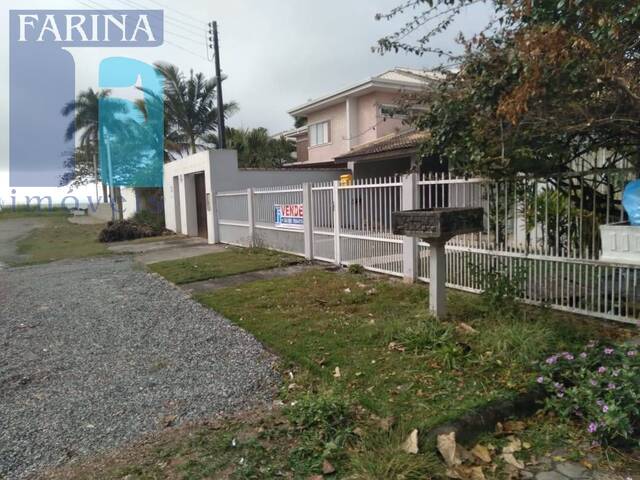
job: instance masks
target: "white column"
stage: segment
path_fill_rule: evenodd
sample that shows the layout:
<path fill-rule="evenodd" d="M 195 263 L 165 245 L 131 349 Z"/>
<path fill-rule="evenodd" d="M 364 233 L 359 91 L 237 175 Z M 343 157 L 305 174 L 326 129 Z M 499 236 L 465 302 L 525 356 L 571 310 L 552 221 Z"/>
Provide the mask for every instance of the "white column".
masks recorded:
<path fill-rule="evenodd" d="M 340 238 L 340 229 L 341 223 L 340 212 L 339 189 L 339 181 L 333 181 L 333 210 L 334 232 L 334 257 L 336 265 L 341 265 Z"/>
<path fill-rule="evenodd" d="M 310 261 L 314 259 L 313 248 L 313 205 L 312 184 L 308 183 L 303 183 L 303 207 L 304 237 L 304 244 L 305 258 Z"/>
<path fill-rule="evenodd" d="M 248 188 L 247 191 L 248 223 L 249 231 L 249 246 L 253 248 L 256 244 L 255 229 L 254 202 L 254 193 L 252 188 Z"/>
<path fill-rule="evenodd" d="M 208 219 L 207 223 L 208 229 L 208 244 L 215 244 L 220 243 L 220 229 L 217 205 L 217 193 L 215 187 L 211 161 L 209 161 L 205 168 L 206 195 L 207 205 L 207 211 Z"/>
<path fill-rule="evenodd" d="M 434 242 L 430 244 L 430 288 L 429 305 L 431 313 L 438 319 L 443 318 L 446 314 L 446 265 L 445 242 Z"/>
<path fill-rule="evenodd" d="M 403 239 L 403 277 L 405 282 L 412 283 L 416 281 L 418 276 L 418 242 L 417 238 L 404 236 Z M 402 210 L 412 210 L 418 208 L 418 178 L 416 173 L 410 173 L 402 177 Z"/>

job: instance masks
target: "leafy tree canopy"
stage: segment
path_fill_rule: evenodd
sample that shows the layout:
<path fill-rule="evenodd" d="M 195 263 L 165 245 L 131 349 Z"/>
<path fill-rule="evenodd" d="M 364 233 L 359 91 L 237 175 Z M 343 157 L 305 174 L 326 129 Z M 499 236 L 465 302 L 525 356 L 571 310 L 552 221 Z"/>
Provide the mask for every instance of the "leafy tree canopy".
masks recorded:
<path fill-rule="evenodd" d="M 270 136 L 265 128 L 245 129 L 241 129 L 227 128 L 226 133 L 228 148 L 237 150 L 239 166 L 245 168 L 275 168 L 280 167 L 285 163 L 292 161 L 291 153 L 295 150 L 295 145 L 284 138 L 274 138 Z"/>
<path fill-rule="evenodd" d="M 411 17 L 398 32 L 379 40 L 376 51 L 405 51 L 420 55 L 434 53 L 446 58 L 439 86 L 408 101 L 427 106 L 412 119 L 417 127 L 430 130 L 431 135 L 424 147 L 426 154 L 443 157 L 457 171 L 498 176 L 522 172 L 541 174 L 561 171 L 570 167 L 572 161 L 602 149 L 613 151 L 612 162 L 626 159 L 640 170 L 640 0 L 496 0 L 489 2 L 495 9 L 494 20 L 472 38 L 458 37 L 463 47 L 461 54 L 455 54 L 433 47 L 433 39 L 452 25 L 458 14 L 477 0 L 409 0 L 390 12 L 378 15 L 378 19 L 392 20 L 411 13 Z"/>

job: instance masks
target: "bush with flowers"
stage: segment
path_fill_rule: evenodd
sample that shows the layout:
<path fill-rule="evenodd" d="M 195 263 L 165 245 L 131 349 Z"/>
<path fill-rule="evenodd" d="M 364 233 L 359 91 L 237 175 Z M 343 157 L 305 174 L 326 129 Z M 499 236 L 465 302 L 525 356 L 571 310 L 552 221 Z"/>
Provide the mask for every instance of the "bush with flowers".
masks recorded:
<path fill-rule="evenodd" d="M 547 408 L 555 412 L 562 418 L 577 418 L 583 421 L 587 432 L 591 435 L 594 444 L 640 444 L 640 353 L 637 347 L 628 345 L 614 346 L 591 342 L 579 352 L 563 352 L 550 356 L 542 363 L 540 375 L 536 379 L 548 392 Z"/>

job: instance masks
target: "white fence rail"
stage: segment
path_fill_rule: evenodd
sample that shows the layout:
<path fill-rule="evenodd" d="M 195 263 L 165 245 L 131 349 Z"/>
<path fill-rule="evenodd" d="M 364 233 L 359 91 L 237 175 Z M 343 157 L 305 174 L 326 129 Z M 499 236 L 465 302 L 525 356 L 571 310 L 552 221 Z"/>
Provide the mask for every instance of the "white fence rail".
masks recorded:
<path fill-rule="evenodd" d="M 246 246 L 257 245 L 342 265 L 359 264 L 372 271 L 422 281 L 429 282 L 429 244 L 392 233 L 391 216 L 394 211 L 422 208 L 480 206 L 485 210 L 484 232 L 455 237 L 446 246 L 448 287 L 477 293 L 486 288 L 487 272 L 499 270 L 519 279 L 519 272 L 524 272 L 522 300 L 530 303 L 549 306 L 556 309 L 630 323 L 638 323 L 640 301 L 639 274 L 636 266 L 607 263 L 598 260 L 600 250 L 599 225 L 625 219 L 620 203 L 620 191 L 630 176 L 630 171 L 618 169 L 614 171 L 603 170 L 563 175 L 543 180 L 523 178 L 507 182 L 498 182 L 476 178 L 454 178 L 448 175 L 419 177 L 415 174 L 399 177 L 364 180 L 343 186 L 336 182 L 216 193 L 216 204 L 218 212 L 220 239 L 223 243 Z M 304 207 L 304 225 L 293 228 L 274 223 L 274 207 L 287 204 L 298 204 Z"/>

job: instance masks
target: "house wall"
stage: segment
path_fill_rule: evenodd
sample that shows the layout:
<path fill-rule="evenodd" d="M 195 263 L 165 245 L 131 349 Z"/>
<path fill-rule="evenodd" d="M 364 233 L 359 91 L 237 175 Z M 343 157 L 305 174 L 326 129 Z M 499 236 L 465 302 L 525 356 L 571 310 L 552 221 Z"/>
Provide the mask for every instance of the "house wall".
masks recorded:
<path fill-rule="evenodd" d="M 313 113 L 308 116 L 308 125 L 310 125 L 328 120 L 330 121 L 330 135 L 329 144 L 317 146 L 309 146 L 308 153 L 310 163 L 330 161 L 337 156 L 349 150 L 347 138 L 346 117 L 346 102 L 341 103 Z"/>
<path fill-rule="evenodd" d="M 374 92 L 358 98 L 359 122 L 359 134 L 361 134 L 355 145 L 360 145 L 375 140 L 390 134 L 399 132 L 408 128 L 400 119 L 384 119 L 379 113 L 379 105 L 386 104 L 397 104 L 399 100 L 399 94 L 388 92 Z"/>
<path fill-rule="evenodd" d="M 197 220 L 195 208 L 195 189 L 193 183 L 194 174 L 203 172 L 205 176 L 205 185 L 207 204 L 208 243 L 218 243 L 218 234 L 215 230 L 216 224 L 215 192 L 220 192 L 272 186 L 299 185 L 306 182 L 318 182 L 336 180 L 347 170 L 342 169 L 294 170 L 238 169 L 236 150 L 209 150 L 179 160 L 165 164 L 163 177 L 165 221 L 167 229 L 189 235 L 197 235 Z"/>
<path fill-rule="evenodd" d="M 309 125 L 329 120 L 331 125 L 330 130 L 330 143 L 326 145 L 308 147 L 308 159 L 309 163 L 329 161 L 340 155 L 348 152 L 352 148 L 375 140 L 390 134 L 405 130 L 409 128 L 399 119 L 384 119 L 379 113 L 379 104 L 398 104 L 400 94 L 391 92 L 374 92 L 360 97 L 350 99 L 351 109 L 356 111 L 347 117 L 347 101 L 312 113 L 307 117 Z M 298 155 L 298 161 L 307 161 L 299 150 Z"/>

